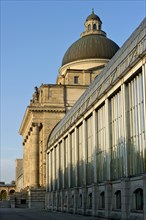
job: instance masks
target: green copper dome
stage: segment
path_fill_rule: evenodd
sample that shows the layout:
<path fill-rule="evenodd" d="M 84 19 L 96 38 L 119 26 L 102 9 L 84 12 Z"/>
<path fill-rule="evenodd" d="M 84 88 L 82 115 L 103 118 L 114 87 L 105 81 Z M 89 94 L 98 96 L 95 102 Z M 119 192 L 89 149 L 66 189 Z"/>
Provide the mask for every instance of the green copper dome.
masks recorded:
<path fill-rule="evenodd" d="M 89 15 L 86 19 L 86 21 L 92 20 L 96 20 L 101 21 L 99 17 L 98 15 L 97 17 L 97 15 L 93 13 Z"/>
<path fill-rule="evenodd" d="M 62 66 L 68 63 L 79 60 L 86 59 L 111 59 L 117 51 L 119 48 L 119 47 L 116 43 L 104 36 L 100 35 L 96 35 L 92 34 L 93 35 L 87 35 L 81 38 L 71 45 L 66 52 L 63 58 L 62 62 Z"/>
<path fill-rule="evenodd" d="M 102 22 L 99 17 L 95 14 L 93 10 L 92 9 L 92 14 L 90 14 L 87 18 L 85 22 L 85 31 L 81 34 L 81 38 L 75 42 L 69 47 L 64 56 L 62 62 L 62 66 L 71 62 L 86 59 L 111 59 L 120 47 L 114 42 L 108 38 L 106 37 L 106 33 L 101 29 L 102 23 Z"/>

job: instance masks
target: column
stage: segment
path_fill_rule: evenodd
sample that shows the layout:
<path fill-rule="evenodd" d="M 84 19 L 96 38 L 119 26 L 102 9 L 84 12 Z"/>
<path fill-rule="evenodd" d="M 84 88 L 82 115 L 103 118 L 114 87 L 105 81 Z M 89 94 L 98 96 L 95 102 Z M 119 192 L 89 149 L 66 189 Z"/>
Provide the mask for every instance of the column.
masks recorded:
<path fill-rule="evenodd" d="M 108 217 L 106 218 L 110 217 L 111 208 L 112 194 L 112 183 L 111 185 L 109 181 L 106 181 L 105 184 L 105 217 Z"/>
<path fill-rule="evenodd" d="M 143 177 L 143 205 L 144 203 L 143 208 L 143 216 L 144 214 L 143 219 L 146 219 L 146 174 L 144 174 Z"/>
<path fill-rule="evenodd" d="M 51 185 L 52 181 L 52 166 L 51 155 L 51 151 L 50 151 L 48 156 L 49 158 L 48 157 L 49 161 L 49 192 L 51 192 L 52 188 L 51 186 L 52 184 Z"/>
<path fill-rule="evenodd" d="M 57 149 L 56 153 L 57 161 L 57 166 L 56 164 L 57 168 L 57 177 L 56 175 L 57 181 L 57 188 L 59 191 L 60 187 L 60 174 L 59 176 L 60 165 L 59 167 L 60 162 L 59 159 L 60 161 L 59 152 L 59 144 L 58 143 L 56 149 Z"/>
<path fill-rule="evenodd" d="M 68 133 L 68 183 L 69 189 L 71 186 L 71 150 L 70 137 L 70 133 Z"/>
<path fill-rule="evenodd" d="M 121 195 L 122 195 L 121 200 L 122 205 L 121 209 L 122 213 L 122 219 L 129 219 L 130 207 L 129 208 L 130 204 L 129 206 L 130 202 L 130 182 L 129 178 L 124 178 L 126 179 L 122 179 L 121 182 L 121 192 L 122 190 Z"/>
<path fill-rule="evenodd" d="M 123 139 L 124 155 L 124 176 L 128 177 L 128 163 L 127 148 L 127 133 L 126 118 L 126 105 L 129 103 L 126 103 L 126 91 L 125 84 L 123 84 L 122 86 L 121 84 L 122 100 L 122 105 L 123 109 L 122 110 L 122 119 L 123 117 L 122 124 L 122 130 L 123 134 L 122 132 Z"/>
<path fill-rule="evenodd" d="M 30 153 L 30 146 L 31 148 L 30 143 L 30 135 L 28 136 L 27 145 L 27 181 L 28 187 L 31 183 L 30 177 L 31 179 L 30 171 L 30 167 L 31 163 L 30 156 L 29 151 Z"/>
<path fill-rule="evenodd" d="M 111 160 L 111 151 L 110 142 L 109 127 L 109 107 L 110 109 L 109 105 L 109 101 L 107 98 L 105 101 L 105 121 L 106 137 L 106 141 L 105 139 L 106 144 L 106 148 L 107 164 L 107 175 L 106 173 L 107 177 L 107 180 L 110 180 L 111 178 L 111 166 L 110 168 Z"/>
<path fill-rule="evenodd" d="M 27 186 L 26 179 L 26 169 L 27 171 L 26 157 L 27 152 L 26 149 L 26 140 L 24 140 L 23 145 L 23 187 L 25 188 Z"/>
<path fill-rule="evenodd" d="M 64 148 L 65 150 L 64 137 L 62 140 L 61 152 L 62 156 L 62 163 L 61 161 L 62 165 L 62 178 L 61 176 L 62 180 L 62 189 L 66 188 L 65 187 L 65 153 Z"/>
<path fill-rule="evenodd" d="M 86 185 L 86 169 L 87 155 L 87 149 L 86 134 L 86 122 L 84 118 L 83 123 L 83 180 L 85 187 Z"/>
<path fill-rule="evenodd" d="M 144 95 L 143 94 L 144 100 L 144 123 L 145 121 L 144 127 L 145 131 L 144 132 L 144 137 L 145 135 L 144 142 L 145 142 L 144 145 L 144 150 L 143 148 L 144 156 L 144 170 L 146 173 L 146 66 L 145 59 L 143 60 L 144 64 L 142 66 L 142 73 L 143 81 Z"/>
<path fill-rule="evenodd" d="M 56 155 L 55 154 L 56 148 L 53 148 L 52 155 L 52 168 L 53 176 L 52 181 L 53 179 L 53 190 L 55 190 L 55 189 L 56 183 L 55 185 L 56 181 L 55 175 L 56 161 Z"/>
<path fill-rule="evenodd" d="M 39 185 L 39 129 L 38 124 L 33 124 L 32 137 L 31 155 L 31 186 L 34 187 L 38 187 Z"/>

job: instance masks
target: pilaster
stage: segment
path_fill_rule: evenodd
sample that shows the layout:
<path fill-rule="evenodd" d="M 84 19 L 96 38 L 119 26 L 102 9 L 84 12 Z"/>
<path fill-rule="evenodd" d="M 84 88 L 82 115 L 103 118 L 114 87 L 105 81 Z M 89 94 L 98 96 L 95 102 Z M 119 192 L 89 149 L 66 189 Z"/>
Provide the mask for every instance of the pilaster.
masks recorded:
<path fill-rule="evenodd" d="M 129 219 L 129 210 L 130 212 L 129 208 L 130 200 L 129 202 L 130 194 L 130 185 L 129 178 L 125 178 L 127 179 L 122 179 L 121 182 L 121 191 L 122 191 L 121 195 L 122 195 L 121 199 L 122 209 L 121 208 L 122 212 L 122 219 L 125 220 Z"/>
<path fill-rule="evenodd" d="M 112 186 L 110 182 L 108 181 L 106 182 L 105 183 L 105 217 L 108 217 L 106 218 L 110 217 L 111 208 L 112 194 Z"/>
<path fill-rule="evenodd" d="M 146 174 L 144 174 L 143 177 L 143 216 L 144 214 L 143 219 L 146 219 Z"/>
<path fill-rule="evenodd" d="M 75 127 L 75 186 L 78 186 L 78 166 L 79 162 L 78 161 L 78 149 L 79 151 L 78 146 L 78 138 L 77 131 L 77 127 Z"/>
<path fill-rule="evenodd" d="M 97 152 L 96 153 L 97 149 L 97 137 L 96 139 L 97 124 L 96 112 L 94 109 L 92 117 L 92 124 L 93 138 L 93 151 L 94 159 L 93 157 L 94 162 L 93 160 L 94 168 L 94 183 L 97 183 L 97 162 L 96 158 Z"/>
<path fill-rule="evenodd" d="M 31 154 L 32 155 L 31 160 L 31 186 L 34 187 L 38 187 L 39 185 L 39 127 L 37 123 L 33 123 L 32 135 L 32 139 Z"/>
<path fill-rule="evenodd" d="M 68 133 L 68 185 L 70 189 L 71 185 L 71 147 L 70 140 L 71 142 L 70 137 L 70 133 Z"/>
<path fill-rule="evenodd" d="M 105 154 L 106 152 L 107 161 L 107 165 L 106 169 L 107 173 L 106 172 L 107 180 L 110 180 L 111 178 L 111 153 L 110 142 L 109 127 L 109 102 L 108 97 L 105 101 L 105 126 L 106 138 L 105 143 L 106 147 L 105 151 L 106 150 Z"/>

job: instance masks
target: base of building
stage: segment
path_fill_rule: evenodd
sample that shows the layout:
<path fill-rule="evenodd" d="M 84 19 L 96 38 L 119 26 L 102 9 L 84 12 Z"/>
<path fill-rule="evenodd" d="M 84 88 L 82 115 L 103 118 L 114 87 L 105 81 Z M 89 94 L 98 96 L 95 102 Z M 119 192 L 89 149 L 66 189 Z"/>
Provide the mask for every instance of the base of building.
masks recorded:
<path fill-rule="evenodd" d="M 142 220 L 146 219 L 146 175 L 141 175 L 141 176 L 130 178 L 125 178 L 115 181 L 108 181 L 98 184 L 93 184 L 88 186 L 78 187 L 67 189 L 58 190 L 49 192 L 46 193 L 46 209 L 54 211 L 59 211 L 77 214 L 87 215 L 101 217 L 111 219 L 134 220 L 132 219 Z"/>

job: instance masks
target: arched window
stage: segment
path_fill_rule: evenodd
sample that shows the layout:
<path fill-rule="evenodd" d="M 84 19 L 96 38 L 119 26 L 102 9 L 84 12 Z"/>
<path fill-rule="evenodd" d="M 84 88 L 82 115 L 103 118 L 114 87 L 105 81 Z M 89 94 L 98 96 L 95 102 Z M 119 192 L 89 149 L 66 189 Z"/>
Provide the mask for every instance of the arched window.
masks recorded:
<path fill-rule="evenodd" d="M 15 190 L 13 189 L 11 190 L 10 190 L 9 194 L 11 194 L 11 195 L 15 193 Z"/>
<path fill-rule="evenodd" d="M 105 207 L 105 193 L 103 191 L 100 195 L 100 208 L 104 209 Z"/>
<path fill-rule="evenodd" d="M 93 24 L 93 30 L 96 30 L 97 28 L 96 24 Z"/>
<path fill-rule="evenodd" d="M 91 29 L 91 25 L 89 23 L 88 27 L 88 31 L 92 30 Z"/>
<path fill-rule="evenodd" d="M 7 194 L 6 190 L 2 190 L 0 194 L 0 200 L 6 200 L 7 198 Z"/>
<path fill-rule="evenodd" d="M 67 207 L 67 194 L 64 199 L 64 207 Z"/>
<path fill-rule="evenodd" d="M 115 208 L 117 209 L 121 209 L 121 192 L 119 189 L 115 194 Z"/>
<path fill-rule="evenodd" d="M 137 188 L 139 189 L 136 189 L 134 193 L 135 195 L 135 209 L 138 210 L 143 210 L 143 190 L 141 188 Z"/>
<path fill-rule="evenodd" d="M 89 196 L 89 207 L 91 210 L 92 206 L 92 193 L 90 193 Z"/>
<path fill-rule="evenodd" d="M 71 200 L 71 206 L 73 209 L 74 205 L 74 195 L 72 195 Z"/>

